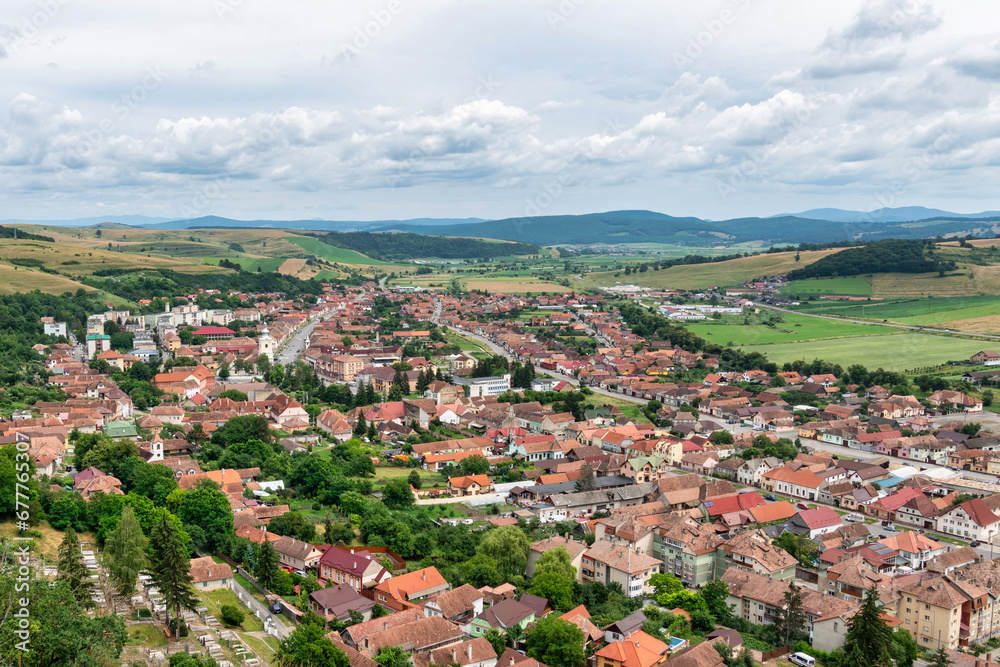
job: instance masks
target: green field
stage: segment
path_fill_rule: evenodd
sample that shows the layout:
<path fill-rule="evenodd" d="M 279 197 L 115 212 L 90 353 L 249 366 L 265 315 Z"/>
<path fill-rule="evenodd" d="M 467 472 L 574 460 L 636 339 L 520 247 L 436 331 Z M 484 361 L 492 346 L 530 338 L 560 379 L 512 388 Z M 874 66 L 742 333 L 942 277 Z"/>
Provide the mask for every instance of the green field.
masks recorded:
<path fill-rule="evenodd" d="M 802 342 L 796 342 L 761 345 L 750 345 L 740 348 L 745 351 L 757 351 L 766 355 L 768 359 L 779 364 L 800 360 L 822 359 L 846 367 L 852 364 L 861 364 L 871 369 L 881 368 L 901 371 L 940 364 L 950 361 L 964 360 L 984 348 L 984 342 L 980 341 L 916 333 L 904 333 L 869 337 L 862 341 L 856 337 Z"/>
<path fill-rule="evenodd" d="M 785 295 L 820 295 L 871 296 L 872 292 L 871 282 L 866 278 L 859 276 L 854 277 L 830 278 L 792 281 L 780 292 Z"/>
<path fill-rule="evenodd" d="M 389 263 L 367 257 L 355 251 L 330 245 L 310 237 L 287 237 L 287 240 L 319 258 L 336 263 L 356 265 L 385 265 Z"/>
<path fill-rule="evenodd" d="M 812 317 L 782 314 L 784 321 L 772 327 L 761 324 L 750 325 L 715 323 L 711 320 L 687 325 L 688 329 L 711 342 L 724 345 L 731 343 L 735 345 L 756 345 L 848 337 L 877 336 L 893 333 L 891 329 L 862 324 L 840 322 Z"/>
<path fill-rule="evenodd" d="M 922 324 L 990 316 L 1000 314 L 1000 296 L 970 296 L 966 297 L 918 298 L 880 302 L 844 302 L 820 300 L 804 303 L 795 309 L 803 312 L 827 314 L 850 318 L 881 319 L 903 323 Z"/>

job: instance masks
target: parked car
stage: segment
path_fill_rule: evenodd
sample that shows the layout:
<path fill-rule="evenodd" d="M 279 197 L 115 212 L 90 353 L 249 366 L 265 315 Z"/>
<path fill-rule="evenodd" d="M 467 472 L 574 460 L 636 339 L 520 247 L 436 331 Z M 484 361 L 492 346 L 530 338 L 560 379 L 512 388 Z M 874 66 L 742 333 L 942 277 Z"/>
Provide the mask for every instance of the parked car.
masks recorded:
<path fill-rule="evenodd" d="M 980 542 L 978 541 L 974 541 L 970 543 L 970 547 L 971 547 L 975 548 L 980 546 Z"/>
<path fill-rule="evenodd" d="M 771 502 L 776 502 L 777 498 L 772 494 L 765 496 L 765 499 Z"/>
<path fill-rule="evenodd" d="M 845 516 L 845 520 L 851 522 L 860 522 L 864 521 L 864 517 L 861 514 L 853 513 Z"/>
<path fill-rule="evenodd" d="M 802 502 L 798 502 L 800 503 L 797 503 L 797 507 L 804 510 L 809 509 L 809 507 L 806 503 Z"/>

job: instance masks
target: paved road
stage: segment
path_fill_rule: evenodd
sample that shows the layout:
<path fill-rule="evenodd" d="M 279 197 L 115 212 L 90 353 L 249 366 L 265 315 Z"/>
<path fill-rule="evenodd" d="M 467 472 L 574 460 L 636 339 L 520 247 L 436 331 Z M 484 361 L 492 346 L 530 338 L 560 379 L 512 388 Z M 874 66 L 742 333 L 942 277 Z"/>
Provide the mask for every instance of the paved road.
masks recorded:
<path fill-rule="evenodd" d="M 275 363 L 280 363 L 284 365 L 288 365 L 294 362 L 301 355 L 308 343 L 309 337 L 319 320 L 317 319 L 307 323 L 285 343 L 275 357 Z"/>
<path fill-rule="evenodd" d="M 945 333 L 958 336 L 974 338 L 1000 340 L 1000 335 L 979 334 L 929 327 L 915 326 L 841 317 L 809 313 L 762 304 L 757 304 L 759 307 L 773 311 L 795 315 L 835 321 L 885 327 L 927 333 Z"/>

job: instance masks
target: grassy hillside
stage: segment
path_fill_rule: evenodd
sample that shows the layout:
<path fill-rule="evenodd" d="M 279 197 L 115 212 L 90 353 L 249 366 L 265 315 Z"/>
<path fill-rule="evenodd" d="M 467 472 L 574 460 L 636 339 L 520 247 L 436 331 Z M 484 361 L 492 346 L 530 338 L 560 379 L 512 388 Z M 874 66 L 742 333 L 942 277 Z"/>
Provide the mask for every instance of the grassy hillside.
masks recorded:
<path fill-rule="evenodd" d="M 300 236 L 302 237 L 288 237 L 287 240 L 301 248 L 307 252 L 330 262 L 351 265 L 362 265 L 379 266 L 387 263 L 373 259 L 352 250 L 331 245 L 312 237 Z"/>
<path fill-rule="evenodd" d="M 658 271 L 648 271 L 625 276 L 623 272 L 597 272 L 585 275 L 577 282 L 581 287 L 613 285 L 618 282 L 668 289 L 702 289 L 713 286 L 735 286 L 756 277 L 782 275 L 798 266 L 802 266 L 843 250 L 838 248 L 828 250 L 766 254 L 716 263 L 676 266 Z M 794 260 L 797 253 L 800 257 L 799 261 Z"/>

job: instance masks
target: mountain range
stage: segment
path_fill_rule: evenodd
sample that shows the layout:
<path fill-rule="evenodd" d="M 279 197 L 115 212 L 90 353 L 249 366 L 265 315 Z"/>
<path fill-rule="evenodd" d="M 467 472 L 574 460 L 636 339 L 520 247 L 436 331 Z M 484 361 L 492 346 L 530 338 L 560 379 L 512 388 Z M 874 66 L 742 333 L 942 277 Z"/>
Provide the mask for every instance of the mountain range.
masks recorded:
<path fill-rule="evenodd" d="M 571 245 L 640 243 L 645 242 L 695 246 L 724 246 L 751 241 L 775 244 L 821 243 L 851 240 L 908 239 L 960 235 L 992 235 L 1000 230 L 1000 211 L 991 211 L 975 214 L 961 214 L 923 207 L 881 208 L 871 213 L 831 208 L 818 209 L 771 217 L 751 217 L 722 220 L 708 220 L 695 217 L 678 217 L 646 210 L 629 210 L 577 215 L 560 215 L 487 220 L 479 218 L 420 218 L 404 220 L 344 221 L 315 219 L 305 220 L 240 220 L 216 216 L 177 220 L 137 216 L 109 216 L 63 220 L 8 220 L 1 223 L 91 226 L 101 223 L 123 224 L 149 229 L 234 228 L 271 228 L 317 230 L 335 232 L 358 231 L 397 231 L 436 236 L 452 236 L 519 241 L 541 245 Z"/>

